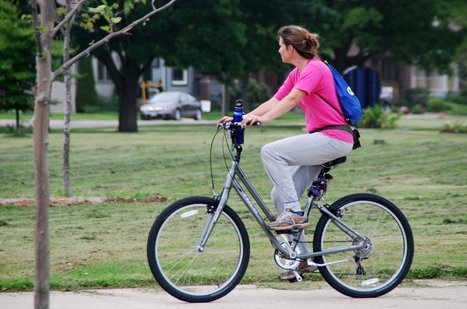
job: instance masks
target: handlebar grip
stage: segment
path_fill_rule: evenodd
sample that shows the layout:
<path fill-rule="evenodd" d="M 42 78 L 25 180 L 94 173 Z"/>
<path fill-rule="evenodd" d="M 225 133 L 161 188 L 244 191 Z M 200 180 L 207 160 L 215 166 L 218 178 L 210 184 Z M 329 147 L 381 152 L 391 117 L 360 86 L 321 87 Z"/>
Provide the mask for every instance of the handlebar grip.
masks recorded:
<path fill-rule="evenodd" d="M 259 121 L 255 121 L 257 122 L 253 123 L 253 126 L 260 126 L 263 124 Z M 250 122 L 247 122 L 246 125 L 250 125 Z"/>
<path fill-rule="evenodd" d="M 221 126 L 227 129 L 231 126 L 233 125 L 238 126 L 236 125 L 240 125 L 240 122 L 239 122 L 227 121 L 229 122 L 225 122 L 218 125 Z M 260 121 L 256 121 L 253 125 L 256 127 L 258 127 L 262 125 L 262 122 Z M 248 123 L 247 121 L 246 125 L 250 125 L 249 121 Z"/>

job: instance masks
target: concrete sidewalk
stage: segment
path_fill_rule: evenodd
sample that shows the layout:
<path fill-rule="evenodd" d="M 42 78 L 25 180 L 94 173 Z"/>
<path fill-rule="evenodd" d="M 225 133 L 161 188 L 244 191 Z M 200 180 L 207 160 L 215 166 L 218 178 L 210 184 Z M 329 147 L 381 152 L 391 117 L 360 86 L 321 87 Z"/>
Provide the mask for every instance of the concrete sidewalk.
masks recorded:
<path fill-rule="evenodd" d="M 280 290 L 268 288 L 260 288 L 250 285 L 242 285 L 237 287 L 228 295 L 214 302 L 197 304 L 191 304 L 180 301 L 166 293 L 149 289 L 117 289 L 87 290 L 71 292 L 51 292 L 50 299 L 50 309 L 112 309 L 181 308 L 252 309 L 263 308 L 270 309 L 305 308 L 322 308 L 345 309 L 354 308 L 383 309 L 388 308 L 395 309 L 456 309 L 467 308 L 467 282 L 458 282 L 437 282 L 433 284 L 422 284 L 426 287 L 400 287 L 381 297 L 369 299 L 356 299 L 347 297 L 335 291 L 331 287 L 312 282 L 309 289 L 301 289 L 304 287 L 297 284 L 297 290 L 290 290 L 290 285 L 287 286 L 288 290 Z M 22 293 L 0 293 L 0 305 L 2 309 L 14 309 L 33 308 L 33 292 L 24 292 Z"/>

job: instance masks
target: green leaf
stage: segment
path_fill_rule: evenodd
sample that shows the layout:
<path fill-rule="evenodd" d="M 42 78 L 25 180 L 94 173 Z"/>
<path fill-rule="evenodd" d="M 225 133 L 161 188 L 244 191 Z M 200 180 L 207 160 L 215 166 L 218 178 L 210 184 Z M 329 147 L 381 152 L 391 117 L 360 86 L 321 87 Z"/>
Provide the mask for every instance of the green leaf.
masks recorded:
<path fill-rule="evenodd" d="M 85 26 L 85 29 L 90 30 L 92 30 L 94 28 L 94 24 L 90 21 L 88 21 Z"/>
<path fill-rule="evenodd" d="M 112 17 L 110 20 L 111 22 L 115 24 L 120 22 L 122 19 L 121 17 Z"/>
<path fill-rule="evenodd" d="M 89 8 L 88 10 L 93 13 L 97 13 L 102 14 L 105 12 L 106 7 L 105 5 L 101 5 L 95 8 Z"/>
<path fill-rule="evenodd" d="M 66 8 L 64 7 L 59 7 L 58 9 L 57 7 L 57 11 L 56 9 L 58 15 L 61 16 L 65 16 L 67 12 Z"/>
<path fill-rule="evenodd" d="M 357 7 L 348 11 L 344 20 L 343 29 L 350 29 L 356 27 L 360 28 L 377 25 L 382 19 L 382 14 L 373 8 L 367 9 L 363 7 Z"/>
<path fill-rule="evenodd" d="M 102 26 L 99 28 L 105 31 L 110 33 L 111 31 L 111 30 L 110 26 Z"/>

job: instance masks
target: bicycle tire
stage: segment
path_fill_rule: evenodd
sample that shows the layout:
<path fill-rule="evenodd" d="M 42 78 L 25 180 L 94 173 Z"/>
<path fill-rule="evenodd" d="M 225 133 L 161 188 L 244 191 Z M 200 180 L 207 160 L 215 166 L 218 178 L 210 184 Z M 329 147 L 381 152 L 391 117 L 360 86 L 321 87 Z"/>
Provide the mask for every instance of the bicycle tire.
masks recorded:
<path fill-rule="evenodd" d="M 229 206 L 225 206 L 211 234 L 203 251 L 199 252 L 196 248 L 207 223 L 213 213 L 213 209 L 216 202 L 213 198 L 205 197 L 189 197 L 177 201 L 167 207 L 156 219 L 150 230 L 147 245 L 147 257 L 152 274 L 161 287 L 167 292 L 178 299 L 188 302 L 209 302 L 220 298 L 232 291 L 241 280 L 247 268 L 250 254 L 250 245 L 247 231 L 239 216 Z"/>
<path fill-rule="evenodd" d="M 333 203 L 329 209 L 351 227 L 371 240 L 371 249 L 363 249 L 343 252 L 326 256 L 320 256 L 315 259 L 318 264 L 340 262 L 335 264 L 319 267 L 320 272 L 325 280 L 336 290 L 347 296 L 358 298 L 365 298 L 376 297 L 386 294 L 398 286 L 408 273 L 413 259 L 414 251 L 414 242 L 411 228 L 404 214 L 391 202 L 379 196 L 363 193 L 358 193 L 341 198 Z M 350 237 L 339 229 L 326 214 L 323 214 L 317 223 L 314 236 L 313 246 L 315 252 L 338 246 L 345 246 L 356 244 Z"/>

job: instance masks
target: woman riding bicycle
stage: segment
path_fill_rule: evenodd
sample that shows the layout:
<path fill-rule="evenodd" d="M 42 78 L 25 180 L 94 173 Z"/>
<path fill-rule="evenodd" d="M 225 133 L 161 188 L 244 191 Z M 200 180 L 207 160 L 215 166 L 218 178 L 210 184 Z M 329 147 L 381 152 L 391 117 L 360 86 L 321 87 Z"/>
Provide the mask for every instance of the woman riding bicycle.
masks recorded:
<path fill-rule="evenodd" d="M 275 221 L 270 223 L 270 228 L 274 230 L 287 230 L 293 228 L 306 228 L 309 224 L 307 219 L 301 210 L 299 200 L 312 180 L 317 176 L 321 168 L 321 164 L 349 154 L 353 146 L 353 135 L 345 130 L 325 127 L 332 126 L 347 126 L 337 97 L 332 74 L 326 64 L 319 58 L 318 51 L 319 45 L 318 36 L 299 26 L 292 25 L 282 27 L 278 30 L 279 42 L 279 53 L 283 62 L 296 66 L 288 75 L 285 81 L 273 97 L 256 108 L 245 116 L 243 122 L 251 125 L 257 122 L 266 123 L 281 116 L 297 106 L 301 108 L 305 115 L 306 128 L 309 134 L 303 134 L 282 139 L 265 145 L 261 151 L 261 157 L 265 168 L 273 184 L 271 196 L 279 215 Z M 308 251 L 306 245 L 302 243 L 299 250 Z M 231 117 L 223 117 L 220 122 L 230 121 Z M 290 279 L 290 274 L 286 274 L 280 279 Z M 308 269 L 305 261 L 302 268 L 304 272 Z"/>

